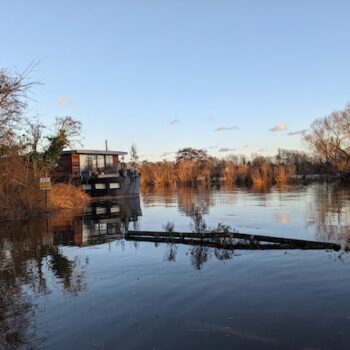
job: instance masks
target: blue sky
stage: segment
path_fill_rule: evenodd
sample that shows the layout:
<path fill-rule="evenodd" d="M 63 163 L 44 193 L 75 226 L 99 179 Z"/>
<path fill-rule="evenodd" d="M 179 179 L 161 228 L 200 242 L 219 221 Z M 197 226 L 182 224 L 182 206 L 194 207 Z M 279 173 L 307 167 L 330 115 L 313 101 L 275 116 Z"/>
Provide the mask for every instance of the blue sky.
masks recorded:
<path fill-rule="evenodd" d="M 71 115 L 83 122 L 84 148 L 103 148 L 107 138 L 111 149 L 129 150 L 132 142 L 136 143 L 143 158 L 151 160 L 164 158 L 166 154 L 185 146 L 208 148 L 210 154 L 224 157 L 230 153 L 251 153 L 274 154 L 278 148 L 303 149 L 300 135 L 289 134 L 308 128 L 312 121 L 344 106 L 350 99 L 350 38 L 350 1 L 334 0 L 273 1 L 269 0 L 193 0 L 63 1 L 1 0 L 2 35 L 0 51 L 0 67 L 23 70 L 32 62 L 39 62 L 31 76 L 42 83 L 33 92 L 36 101 L 31 103 L 27 114 L 38 115 L 45 123 L 52 123 L 56 116 Z"/>

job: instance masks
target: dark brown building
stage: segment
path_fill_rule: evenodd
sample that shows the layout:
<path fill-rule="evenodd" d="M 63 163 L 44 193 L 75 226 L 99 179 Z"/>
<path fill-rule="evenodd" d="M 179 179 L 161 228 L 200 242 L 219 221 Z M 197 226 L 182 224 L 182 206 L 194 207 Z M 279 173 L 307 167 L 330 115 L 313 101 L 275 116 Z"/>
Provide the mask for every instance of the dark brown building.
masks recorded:
<path fill-rule="evenodd" d="M 54 175 L 57 179 L 78 179 L 95 174 L 107 173 L 110 174 L 116 173 L 120 170 L 121 166 L 120 156 L 127 155 L 127 152 L 117 151 L 82 150 L 71 150 L 69 151 L 64 151 L 55 170 Z"/>

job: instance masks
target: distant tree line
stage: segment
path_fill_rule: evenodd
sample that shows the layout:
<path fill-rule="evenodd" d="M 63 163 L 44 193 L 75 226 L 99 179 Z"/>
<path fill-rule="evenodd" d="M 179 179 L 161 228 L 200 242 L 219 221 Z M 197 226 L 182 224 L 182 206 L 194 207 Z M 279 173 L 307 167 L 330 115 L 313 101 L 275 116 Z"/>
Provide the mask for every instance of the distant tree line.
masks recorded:
<path fill-rule="evenodd" d="M 334 112 L 327 117 L 315 120 L 312 124 L 309 131 L 303 134 L 303 139 L 310 152 L 309 153 L 291 150 L 279 149 L 277 154 L 273 158 L 260 155 L 253 155 L 249 159 L 243 155 L 231 155 L 224 159 L 209 156 L 207 150 L 188 147 L 178 150 L 174 161 L 149 162 L 145 161 L 140 164 L 141 179 L 143 186 L 172 186 L 178 184 L 194 184 L 200 182 L 210 183 L 223 181 L 231 183 L 260 186 L 278 183 L 283 184 L 291 181 L 306 180 L 309 175 L 319 175 L 319 178 L 325 178 L 329 179 L 340 178 L 347 181 L 350 177 L 350 104 L 343 110 Z"/>

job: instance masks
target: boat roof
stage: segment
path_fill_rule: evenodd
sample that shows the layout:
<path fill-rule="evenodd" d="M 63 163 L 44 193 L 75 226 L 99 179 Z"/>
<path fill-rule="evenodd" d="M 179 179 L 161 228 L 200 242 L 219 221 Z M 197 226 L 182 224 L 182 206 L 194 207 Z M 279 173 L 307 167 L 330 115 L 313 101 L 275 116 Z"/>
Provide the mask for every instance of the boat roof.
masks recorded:
<path fill-rule="evenodd" d="M 126 155 L 129 153 L 122 151 L 115 151 L 97 150 L 89 150 L 82 149 L 78 150 L 71 150 L 63 151 L 62 154 L 73 154 L 73 153 L 77 154 L 96 155 Z"/>

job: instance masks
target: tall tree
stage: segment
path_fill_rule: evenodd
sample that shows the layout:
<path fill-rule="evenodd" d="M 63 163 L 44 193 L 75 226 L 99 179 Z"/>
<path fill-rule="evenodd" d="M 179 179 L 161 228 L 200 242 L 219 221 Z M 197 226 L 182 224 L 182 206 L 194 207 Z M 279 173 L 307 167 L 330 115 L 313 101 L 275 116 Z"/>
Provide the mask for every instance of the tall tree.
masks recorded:
<path fill-rule="evenodd" d="M 138 151 L 137 147 L 135 143 L 134 142 L 131 146 L 130 151 L 130 158 L 132 163 L 135 164 L 138 162 L 139 158 Z"/>
<path fill-rule="evenodd" d="M 54 135 L 48 137 L 49 144 L 43 155 L 44 161 L 46 166 L 50 168 L 56 165 L 64 148 L 68 147 L 72 147 L 76 143 L 80 143 L 79 137 L 81 133 L 81 122 L 76 120 L 69 116 L 61 118 L 56 118 L 56 129 Z"/>
<path fill-rule="evenodd" d="M 196 149 L 191 147 L 187 147 L 181 149 L 177 151 L 176 158 L 177 162 L 185 160 L 200 161 L 204 161 L 209 159 L 210 158 L 208 155 L 207 151 L 204 149 Z"/>
<path fill-rule="evenodd" d="M 28 92 L 31 86 L 36 83 L 27 80 L 32 67 L 32 65 L 22 73 L 11 72 L 4 69 L 0 69 L 0 141 L 4 142 L 9 133 L 13 133 L 13 130 L 23 118 L 23 112 L 27 106 L 28 96 Z"/>
<path fill-rule="evenodd" d="M 333 112 L 328 116 L 324 118 L 315 120 L 311 125 L 311 131 L 305 134 L 304 139 L 312 151 L 315 157 L 320 161 L 331 166 L 345 175 L 350 172 L 350 104 L 342 110 Z"/>

